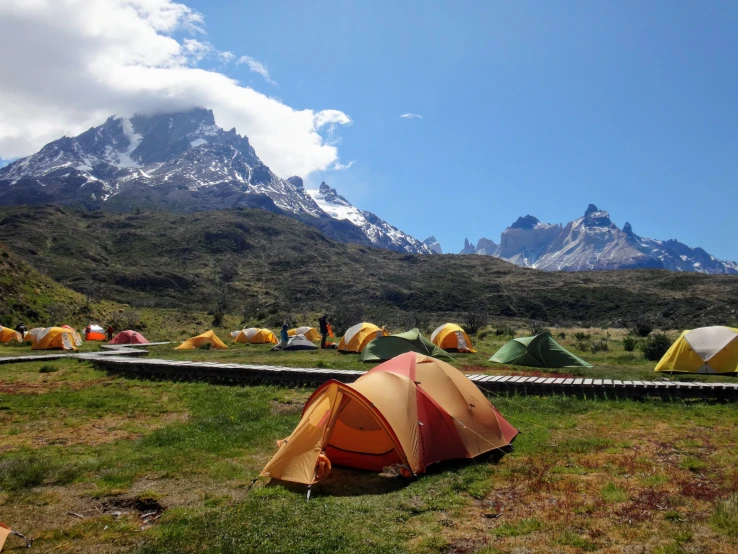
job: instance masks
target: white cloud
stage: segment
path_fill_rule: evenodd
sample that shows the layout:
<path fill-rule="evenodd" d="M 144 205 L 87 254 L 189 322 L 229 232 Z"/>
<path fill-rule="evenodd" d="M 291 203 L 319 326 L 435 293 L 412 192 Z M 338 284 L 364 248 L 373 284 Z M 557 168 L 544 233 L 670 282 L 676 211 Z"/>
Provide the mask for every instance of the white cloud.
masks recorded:
<path fill-rule="evenodd" d="M 399 116 L 400 118 L 411 119 L 423 119 L 422 115 L 414 113 L 405 113 Z"/>
<path fill-rule="evenodd" d="M 195 66 L 200 61 L 211 56 L 227 62 L 236 57 L 231 53 L 220 52 L 208 42 L 194 37 L 204 33 L 203 17 L 184 5 L 170 0 L 0 0 L 0 118 L 0 158 L 9 159 L 31 154 L 48 142 L 64 135 L 72 136 L 101 123 L 111 114 L 130 115 L 136 112 L 173 111 L 198 106 L 212 108 L 218 124 L 247 135 L 262 160 L 281 176 L 299 175 L 306 176 L 312 172 L 341 167 L 336 142 L 331 136 L 336 126 L 350 124 L 351 120 L 344 112 L 333 110 L 295 109 L 239 83 L 223 74 Z M 178 41 L 172 34 L 187 32 L 191 37 Z"/>
<path fill-rule="evenodd" d="M 270 75 L 266 66 L 257 60 L 249 56 L 244 55 L 240 57 L 236 63 L 239 64 L 245 64 L 249 67 L 250 71 L 260 74 L 269 84 L 277 85 L 277 83 L 271 79 Z"/>

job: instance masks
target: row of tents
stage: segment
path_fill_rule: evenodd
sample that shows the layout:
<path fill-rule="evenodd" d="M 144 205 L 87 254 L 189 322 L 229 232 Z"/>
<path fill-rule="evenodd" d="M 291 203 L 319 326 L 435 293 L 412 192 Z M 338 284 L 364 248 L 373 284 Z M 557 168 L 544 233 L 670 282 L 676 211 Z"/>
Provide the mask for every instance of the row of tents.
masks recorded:
<path fill-rule="evenodd" d="M 26 332 L 24 336 L 19 332 L 9 328 L 0 326 L 0 343 L 19 342 L 30 342 L 32 350 L 43 350 L 52 349 L 75 350 L 82 344 L 82 336 L 72 327 L 65 325 L 45 328 L 34 328 Z M 111 340 L 109 344 L 149 344 L 148 340 L 136 331 L 128 330 L 119 333 Z M 90 331 L 85 334 L 86 340 L 98 341 L 107 340 L 104 332 L 100 326 L 90 326 Z"/>

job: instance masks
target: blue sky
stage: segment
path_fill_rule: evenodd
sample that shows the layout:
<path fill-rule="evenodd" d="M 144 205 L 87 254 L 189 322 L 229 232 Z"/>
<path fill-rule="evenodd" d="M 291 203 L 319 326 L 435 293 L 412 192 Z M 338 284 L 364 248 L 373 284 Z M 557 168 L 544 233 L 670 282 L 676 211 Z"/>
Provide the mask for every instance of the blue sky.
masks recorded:
<path fill-rule="evenodd" d="M 619 227 L 629 220 L 636 233 L 655 238 L 676 238 L 725 258 L 738 259 L 738 245 L 734 239 L 738 168 L 738 5 L 730 1 L 504 2 L 306 2 L 216 3 L 199 0 L 186 3 L 204 14 L 209 40 L 222 50 L 244 53 L 264 63 L 279 86 L 271 85 L 241 64 L 226 73 L 294 107 L 336 108 L 351 116 L 353 125 L 338 129 L 341 160 L 356 160 L 351 169 L 313 175 L 314 182 L 323 178 L 356 205 L 374 212 L 420 239 L 434 233 L 446 251 L 459 251 L 465 237 L 499 239 L 499 233 L 519 216 L 530 213 L 547 222 L 567 222 L 581 215 L 589 202 L 609 211 Z M 400 113 L 422 114 L 422 119 L 400 119 Z"/>
<path fill-rule="evenodd" d="M 88 0 L 38 0 L 39 4 L 13 0 L 0 4 L 0 112 L 0 157 L 11 158 L 36 152 L 45 142 L 98 125 L 109 115 L 198 104 L 213 108 L 218 122 L 248 135 L 262 158 L 281 176 L 298 173 L 316 187 L 323 179 L 360 208 L 370 210 L 419 239 L 435 234 L 446 251 L 459 252 L 465 238 L 499 240 L 500 232 L 520 215 L 531 214 L 546 222 L 564 223 L 582 215 L 589 202 L 609 211 L 619 227 L 629 220 L 637 234 L 654 238 L 675 238 L 724 258 L 738 260 L 738 244 L 734 239 L 738 160 L 738 3 L 731 1 L 696 2 L 683 0 L 418 2 L 274 1 L 264 2 L 106 0 L 106 9 Z M 399 118 L 409 112 L 423 117 Z"/>

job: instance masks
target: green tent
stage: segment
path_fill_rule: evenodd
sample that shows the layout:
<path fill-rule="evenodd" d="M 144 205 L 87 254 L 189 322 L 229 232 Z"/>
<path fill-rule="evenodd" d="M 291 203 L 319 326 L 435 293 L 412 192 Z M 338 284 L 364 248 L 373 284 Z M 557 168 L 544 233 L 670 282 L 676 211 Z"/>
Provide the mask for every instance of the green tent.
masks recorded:
<path fill-rule="evenodd" d="M 453 359 L 447 352 L 423 337 L 417 328 L 407 331 L 407 332 L 386 336 L 376 338 L 367 345 L 361 355 L 361 361 L 366 362 L 376 362 L 385 361 L 405 353 L 412 351 L 437 358 L 443 358 L 449 360 Z"/>
<path fill-rule="evenodd" d="M 496 363 L 534 367 L 560 368 L 567 367 L 592 367 L 590 364 L 565 349 L 554 340 L 549 332 L 544 332 L 531 337 L 514 338 L 501 347 L 489 360 Z"/>

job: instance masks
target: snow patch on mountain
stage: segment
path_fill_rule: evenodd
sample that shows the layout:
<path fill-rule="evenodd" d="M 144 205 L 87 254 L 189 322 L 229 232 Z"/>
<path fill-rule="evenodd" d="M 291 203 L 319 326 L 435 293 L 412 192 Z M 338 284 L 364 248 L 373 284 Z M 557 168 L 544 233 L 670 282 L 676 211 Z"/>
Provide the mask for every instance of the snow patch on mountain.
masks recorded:
<path fill-rule="evenodd" d="M 348 220 L 362 230 L 372 243 L 377 247 L 413 253 L 421 253 L 430 254 L 434 251 L 421 242 L 396 228 L 372 213 L 358 209 L 352 205 L 332 188 L 323 182 L 318 189 L 307 190 L 307 192 L 322 210 L 335 219 Z"/>
<path fill-rule="evenodd" d="M 626 223 L 621 231 L 611 220 L 609 213 L 590 204 L 583 216 L 565 225 L 543 223 L 530 214 L 520 218 L 502 233 L 500 244 L 493 250 L 488 239 L 481 239 L 476 247 L 466 239 L 462 254 L 476 254 L 493 255 L 521 266 L 551 271 L 577 271 L 634 268 L 662 268 L 675 271 L 685 271 L 716 274 L 738 274 L 738 263 L 716 259 L 701 248 L 692 248 L 675 240 L 663 241 L 641 237 L 635 234 L 630 223 Z"/>

